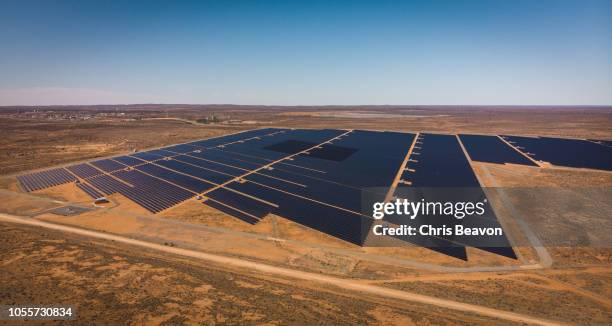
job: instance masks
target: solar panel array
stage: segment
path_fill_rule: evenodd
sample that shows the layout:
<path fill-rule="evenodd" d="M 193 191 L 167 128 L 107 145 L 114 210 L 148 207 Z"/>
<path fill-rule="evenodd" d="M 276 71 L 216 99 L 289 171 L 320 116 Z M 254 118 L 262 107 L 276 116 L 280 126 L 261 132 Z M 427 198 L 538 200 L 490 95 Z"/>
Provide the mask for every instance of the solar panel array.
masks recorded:
<path fill-rule="evenodd" d="M 104 195 L 100 192 L 88 184 L 87 184 L 79 182 L 75 184 L 77 185 L 77 187 L 82 190 L 87 194 L 94 199 L 96 199 L 104 197 Z"/>
<path fill-rule="evenodd" d="M 419 134 L 357 130 L 319 130 L 264 128 L 235 134 L 98 160 L 19 176 L 18 180 L 25 191 L 34 191 L 72 182 L 92 198 L 120 194 L 154 214 L 194 198 L 200 198 L 201 203 L 251 224 L 256 224 L 268 214 L 273 213 L 314 229 L 356 244 L 363 245 L 374 221 L 369 215 L 363 213 L 364 198 L 374 201 L 384 201 L 398 174 L 400 180 L 394 195 L 401 196 L 404 189 L 451 187 L 474 188 L 479 190 L 471 195 L 486 198 L 463 150 L 462 143 L 472 160 L 531 165 L 535 164 L 511 146 L 512 141 L 493 136 L 460 135 L 460 139 L 454 135 Z M 403 239 L 466 260 L 465 246 L 479 246 L 468 239 L 450 239 L 442 237 Z M 504 236 L 495 246 L 481 249 L 516 258 Z M 474 220 L 479 225 L 500 226 L 494 214 L 483 220 Z M 606 147 L 592 142 L 594 146 Z"/>
<path fill-rule="evenodd" d="M 17 178 L 24 190 L 28 192 L 34 191 L 51 187 L 71 182 L 76 181 L 75 177 L 63 168 L 58 168 L 18 176 Z"/>
<path fill-rule="evenodd" d="M 546 162 L 559 166 L 563 166 L 577 168 L 586 168 L 612 171 L 612 147 L 609 146 L 610 142 L 606 141 L 593 142 L 593 141 L 577 139 L 568 139 L 545 137 L 530 137 L 508 136 L 501 136 L 506 140 L 517 148 L 529 155 L 535 160 Z"/>

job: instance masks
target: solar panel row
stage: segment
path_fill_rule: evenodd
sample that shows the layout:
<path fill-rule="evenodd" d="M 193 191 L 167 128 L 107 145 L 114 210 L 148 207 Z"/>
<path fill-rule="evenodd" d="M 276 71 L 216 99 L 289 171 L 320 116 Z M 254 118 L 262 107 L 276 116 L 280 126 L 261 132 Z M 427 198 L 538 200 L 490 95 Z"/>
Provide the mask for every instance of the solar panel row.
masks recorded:
<path fill-rule="evenodd" d="M 508 136 L 501 136 L 506 140 L 513 144 L 519 149 L 533 158 L 541 161 L 548 162 L 554 165 L 561 166 L 579 168 L 587 168 L 612 171 L 612 147 L 605 146 L 601 144 L 594 143 L 590 141 L 578 139 L 568 139 L 544 137 L 530 137 Z"/>
<path fill-rule="evenodd" d="M 114 157 L 111 159 L 127 166 L 133 167 L 134 166 L 146 163 L 146 162 L 137 158 L 127 155 L 126 156 Z"/>
<path fill-rule="evenodd" d="M 167 161 L 164 160 L 156 162 L 157 164 L 170 169 L 193 176 L 200 179 L 203 179 L 215 184 L 220 184 L 230 180 L 234 177 L 229 174 L 213 169 L 216 166 L 212 166 L 204 161 L 197 160 L 197 159 L 185 156 L 183 156 Z"/>
<path fill-rule="evenodd" d="M 372 223 L 371 219 L 362 215 L 345 211 L 320 202 L 313 201 L 272 188 L 265 187 L 249 181 L 243 183 L 235 182 L 230 183 L 227 188 L 232 189 L 280 206 L 272 211 L 278 215 L 300 224 L 344 240 L 356 244 L 362 245 Z"/>
<path fill-rule="evenodd" d="M 154 164 L 147 164 L 136 167 L 136 169 L 147 174 L 163 179 L 181 187 L 189 190 L 196 193 L 200 193 L 213 187 L 214 184 L 200 180 L 190 176 L 172 171 Z"/>
<path fill-rule="evenodd" d="M 100 160 L 91 162 L 92 165 L 105 172 L 111 172 L 126 168 L 126 166 L 118 162 L 111 159 L 102 159 L 104 160 Z"/>
<path fill-rule="evenodd" d="M 147 161 L 154 161 L 165 158 L 164 157 L 164 155 L 158 155 L 159 151 L 153 152 L 154 151 L 150 151 L 146 152 L 142 152 L 131 154 L 131 156 L 136 157 L 139 159 Z"/>
<path fill-rule="evenodd" d="M 518 164 L 532 166 L 538 166 L 534 162 L 512 148 L 510 146 L 497 136 L 473 135 L 461 134 L 459 136 L 471 159 L 476 161 L 503 164 L 506 163 Z"/>
<path fill-rule="evenodd" d="M 17 178 L 19 182 L 25 191 L 29 192 L 47 188 L 74 181 L 77 179 L 66 170 L 62 168 L 57 168 L 38 172 L 31 173 L 19 176 Z"/>
<path fill-rule="evenodd" d="M 150 211 L 156 213 L 173 206 L 194 196 L 195 194 L 182 188 L 132 169 L 131 171 L 119 171 L 114 173 L 114 176 L 133 185 L 133 188 L 123 188 L 119 189 L 121 194 L 124 195 Z"/>
<path fill-rule="evenodd" d="M 198 167 L 207 169 L 228 175 L 234 176 L 238 176 L 243 174 L 249 171 L 241 168 L 235 167 L 228 162 L 224 162 L 222 159 L 218 158 L 215 160 L 207 156 L 207 152 L 200 153 L 190 153 L 187 155 L 183 155 L 175 157 L 176 160 L 193 165 Z"/>
<path fill-rule="evenodd" d="M 103 173 L 101 170 L 99 170 L 92 166 L 86 163 L 81 163 L 83 164 L 79 164 L 66 167 L 69 170 L 73 173 L 79 177 L 84 179 L 99 175 Z"/>
<path fill-rule="evenodd" d="M 272 204 L 264 202 L 224 188 L 219 188 L 207 194 L 207 197 L 231 207 L 246 213 L 257 218 L 259 220 L 263 218 L 275 208 Z"/>
<path fill-rule="evenodd" d="M 80 183 L 76 183 L 77 187 L 84 191 L 87 195 L 88 194 L 91 198 L 96 199 L 103 197 L 104 197 L 103 194 L 98 191 L 91 186 L 85 183 L 79 182 Z"/>
<path fill-rule="evenodd" d="M 205 158 L 212 161 L 229 165 L 238 168 L 246 170 L 253 170 L 259 168 L 267 163 L 262 163 L 252 159 L 250 161 L 248 158 L 242 157 L 218 150 L 214 149 L 209 149 L 199 154 L 197 153 L 191 153 L 188 155 L 203 158 Z"/>

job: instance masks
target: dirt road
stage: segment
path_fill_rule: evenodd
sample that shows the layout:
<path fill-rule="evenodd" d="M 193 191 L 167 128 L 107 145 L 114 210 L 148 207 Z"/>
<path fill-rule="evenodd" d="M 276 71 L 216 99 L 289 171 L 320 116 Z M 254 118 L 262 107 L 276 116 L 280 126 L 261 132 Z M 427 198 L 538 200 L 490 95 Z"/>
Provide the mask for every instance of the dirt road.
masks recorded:
<path fill-rule="evenodd" d="M 229 265 L 274 275 L 322 283 L 336 286 L 340 288 L 363 292 L 374 295 L 433 305 L 444 308 L 467 312 L 475 313 L 491 317 L 517 322 L 544 325 L 559 325 L 556 322 L 506 311 L 427 296 L 365 284 L 355 281 L 268 265 L 244 260 L 173 247 L 169 247 L 158 244 L 132 239 L 120 236 L 55 224 L 32 219 L 0 214 L 0 220 L 16 223 L 36 226 L 90 237 L 118 242 L 152 249 L 168 253 L 209 261 L 223 265 Z"/>

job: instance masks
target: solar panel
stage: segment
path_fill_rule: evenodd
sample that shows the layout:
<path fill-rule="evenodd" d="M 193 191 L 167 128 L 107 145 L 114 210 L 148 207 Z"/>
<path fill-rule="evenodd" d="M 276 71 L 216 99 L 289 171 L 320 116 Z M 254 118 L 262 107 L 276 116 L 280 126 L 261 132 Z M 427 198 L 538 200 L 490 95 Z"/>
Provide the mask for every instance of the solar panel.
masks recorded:
<path fill-rule="evenodd" d="M 120 163 L 110 159 L 102 159 L 104 160 L 100 160 L 91 162 L 91 166 L 92 165 L 105 172 L 111 172 L 116 171 L 122 169 L 123 169 L 127 166 Z"/>
<path fill-rule="evenodd" d="M 276 207 L 269 204 L 227 189 L 219 188 L 207 194 L 206 196 L 220 203 L 224 204 L 233 208 L 247 213 L 260 219 L 262 218 L 272 211 Z"/>
<path fill-rule="evenodd" d="M 104 197 L 103 194 L 98 191 L 91 186 L 85 183 L 76 183 L 77 187 L 84 191 L 87 195 L 88 194 L 91 198 L 96 199 L 103 197 Z"/>
<path fill-rule="evenodd" d="M 510 142 L 514 144 L 520 150 L 535 159 L 550 163 L 554 165 L 561 166 L 579 168 L 587 168 L 612 171 L 612 147 L 605 146 L 585 140 L 575 139 L 568 139 L 545 137 L 530 137 L 508 136 L 502 136 Z"/>
<path fill-rule="evenodd" d="M 81 178 L 88 178 L 99 175 L 103 173 L 101 170 L 97 169 L 91 165 L 90 165 L 86 163 L 82 163 L 84 164 L 79 164 L 71 166 L 68 166 L 67 169 L 71 171 L 73 173 Z"/>
<path fill-rule="evenodd" d="M 494 163 L 503 164 L 508 163 L 532 166 L 539 166 L 511 147 L 497 136 L 477 135 L 460 134 L 461 141 L 465 147 L 471 159 L 475 161 Z"/>
<path fill-rule="evenodd" d="M 56 169 L 52 169 L 31 173 L 26 174 L 18 176 L 17 179 L 24 190 L 28 192 L 39 190 L 71 182 L 76 181 L 76 177 L 75 177 L 66 170 L 62 168 L 58 168 Z"/>
<path fill-rule="evenodd" d="M 127 166 L 128 166 L 132 167 L 137 165 L 146 163 L 146 162 L 142 160 L 135 157 L 129 156 L 122 156 L 118 157 L 113 157 L 112 159 Z"/>

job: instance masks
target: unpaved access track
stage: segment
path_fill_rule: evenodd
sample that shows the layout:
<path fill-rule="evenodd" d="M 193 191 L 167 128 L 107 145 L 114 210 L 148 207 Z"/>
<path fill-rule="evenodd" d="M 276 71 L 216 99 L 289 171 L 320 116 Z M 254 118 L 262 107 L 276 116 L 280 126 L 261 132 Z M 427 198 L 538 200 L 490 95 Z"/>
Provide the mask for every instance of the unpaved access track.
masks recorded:
<path fill-rule="evenodd" d="M 15 223 L 36 226 L 94 238 L 113 241 L 124 244 L 148 248 L 162 252 L 209 261 L 217 264 L 241 268 L 277 276 L 297 279 L 331 285 L 344 289 L 356 291 L 372 295 L 421 303 L 454 310 L 472 313 L 515 322 L 543 325 L 559 325 L 558 322 L 516 313 L 443 299 L 397 290 L 362 283 L 357 280 L 351 280 L 296 270 L 249 261 L 237 258 L 221 256 L 197 251 L 165 246 L 159 244 L 137 240 L 116 235 L 50 223 L 33 219 L 4 214 L 0 214 L 0 220 Z"/>

